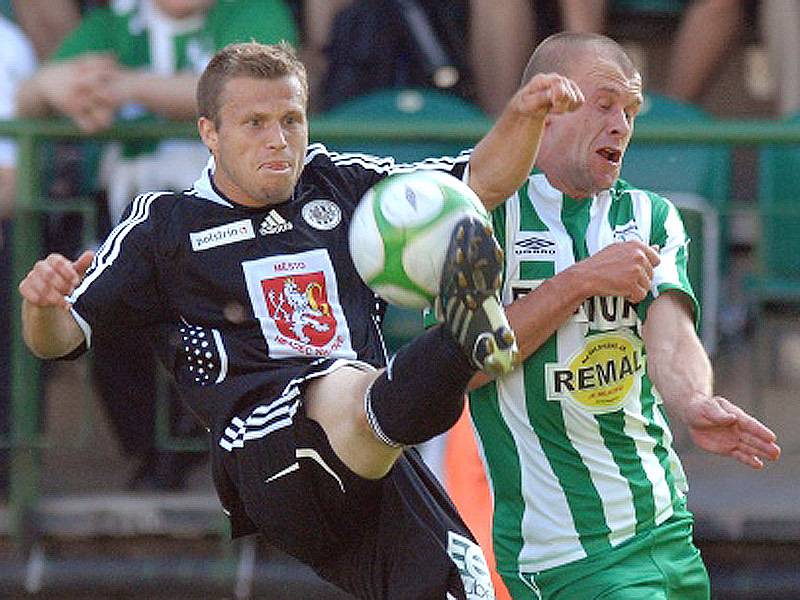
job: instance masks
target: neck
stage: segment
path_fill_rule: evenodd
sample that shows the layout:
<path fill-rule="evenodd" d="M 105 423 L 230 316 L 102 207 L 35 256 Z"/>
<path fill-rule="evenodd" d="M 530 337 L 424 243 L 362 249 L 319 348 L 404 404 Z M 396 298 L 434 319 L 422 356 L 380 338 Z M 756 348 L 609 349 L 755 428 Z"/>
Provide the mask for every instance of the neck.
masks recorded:
<path fill-rule="evenodd" d="M 595 194 L 591 189 L 587 189 L 573 185 L 569 182 L 560 178 L 558 175 L 543 169 L 539 169 L 545 176 L 550 185 L 568 197 L 574 199 L 589 198 Z"/>

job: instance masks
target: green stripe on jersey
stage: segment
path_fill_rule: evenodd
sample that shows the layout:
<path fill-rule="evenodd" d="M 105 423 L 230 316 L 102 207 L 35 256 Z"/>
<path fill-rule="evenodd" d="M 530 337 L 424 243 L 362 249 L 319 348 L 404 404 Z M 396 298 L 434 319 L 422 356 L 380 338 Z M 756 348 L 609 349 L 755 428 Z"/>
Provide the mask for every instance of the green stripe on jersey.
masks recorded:
<path fill-rule="evenodd" d="M 523 498 L 519 457 L 514 438 L 501 415 L 498 397 L 495 385 L 488 384 L 470 393 L 469 405 L 471 416 L 474 422 L 484 424 L 477 430 L 484 458 L 492 466 L 490 480 L 495 507 L 492 531 L 494 551 L 498 561 L 508 565 L 515 565 L 523 544 L 521 527 L 525 506 Z M 503 468 L 495 468 L 502 463 Z"/>
<path fill-rule="evenodd" d="M 531 426 L 539 439 L 540 444 L 550 466 L 562 489 L 576 491 L 565 496 L 579 540 L 586 554 L 591 554 L 610 547 L 608 536 L 610 530 L 604 519 L 602 501 L 588 471 L 584 466 L 582 457 L 570 442 L 561 403 L 544 400 L 546 396 L 541 362 L 537 361 L 525 361 L 524 366 L 525 388 L 528 395 L 526 402 Z M 557 359 L 557 341 L 554 335 L 537 352 L 537 358 L 551 363 Z"/>

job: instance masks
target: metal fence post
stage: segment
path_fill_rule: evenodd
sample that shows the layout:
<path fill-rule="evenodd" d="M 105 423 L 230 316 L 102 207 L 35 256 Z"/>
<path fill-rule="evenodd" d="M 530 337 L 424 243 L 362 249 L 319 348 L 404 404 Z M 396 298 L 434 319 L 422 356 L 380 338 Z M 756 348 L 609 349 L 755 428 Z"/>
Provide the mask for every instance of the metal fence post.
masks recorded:
<path fill-rule="evenodd" d="M 11 308 L 12 312 L 11 379 L 11 458 L 9 486 L 9 522 L 10 532 L 17 546 L 25 547 L 31 525 L 27 518 L 37 498 L 41 448 L 38 443 L 38 437 L 41 391 L 40 362 L 24 347 L 20 317 L 21 297 L 13 288 Z M 18 161 L 17 188 L 18 208 L 14 224 L 12 244 L 12 282 L 16 285 L 25 275 L 39 255 L 41 244 L 38 215 L 34 208 L 40 196 L 40 185 L 37 167 L 38 141 L 34 135 L 19 135 L 18 139 Z"/>

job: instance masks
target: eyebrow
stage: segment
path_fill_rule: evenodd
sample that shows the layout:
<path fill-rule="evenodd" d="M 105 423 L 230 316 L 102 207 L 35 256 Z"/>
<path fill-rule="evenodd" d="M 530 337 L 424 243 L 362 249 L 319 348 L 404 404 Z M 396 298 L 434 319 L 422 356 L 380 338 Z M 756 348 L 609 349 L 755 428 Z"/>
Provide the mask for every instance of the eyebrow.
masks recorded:
<path fill-rule="evenodd" d="M 603 85 L 597 89 L 597 93 L 607 93 L 613 95 L 617 97 L 624 95 L 623 94 L 619 87 L 607 85 Z M 640 92 L 633 94 L 630 94 L 636 97 L 631 104 L 635 104 L 640 106 L 643 102 L 642 94 Z"/>

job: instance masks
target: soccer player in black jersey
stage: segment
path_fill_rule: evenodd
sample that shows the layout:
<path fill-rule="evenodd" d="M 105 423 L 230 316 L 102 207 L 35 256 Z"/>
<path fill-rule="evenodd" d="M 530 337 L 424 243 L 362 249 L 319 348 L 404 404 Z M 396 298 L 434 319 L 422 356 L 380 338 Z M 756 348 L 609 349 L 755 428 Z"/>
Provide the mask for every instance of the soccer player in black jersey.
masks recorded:
<path fill-rule="evenodd" d="M 444 170 L 465 179 L 490 208 L 511 194 L 529 173 L 546 113 L 573 110 L 583 99 L 571 80 L 555 75 L 539 75 L 516 94 L 490 132 L 471 152 L 408 166 L 364 155 L 329 152 L 319 144 L 308 145 L 306 71 L 288 46 L 250 43 L 229 46 L 213 57 L 198 84 L 199 132 L 213 157 L 195 185 L 183 193 L 150 192 L 137 197 L 94 257 L 88 252 L 73 262 L 56 254 L 38 262 L 22 282 L 24 338 L 34 353 L 43 358 L 77 355 L 91 345 L 92 332 L 148 327 L 184 398 L 210 432 L 215 485 L 235 535 L 254 533 L 313 567 L 323 577 L 360 598 L 432 599 L 493 597 L 484 556 L 445 495 L 415 453 L 405 449 L 450 428 L 461 413 L 466 385 L 478 369 L 497 374 L 511 370 L 516 344 L 497 296 L 502 255 L 489 229 L 470 218 L 460 222 L 450 244 L 441 284 L 442 324 L 427 331 L 386 362 L 379 327 L 383 305 L 357 276 L 348 251 L 347 230 L 355 205 L 366 190 L 390 173 L 424 168 Z"/>

